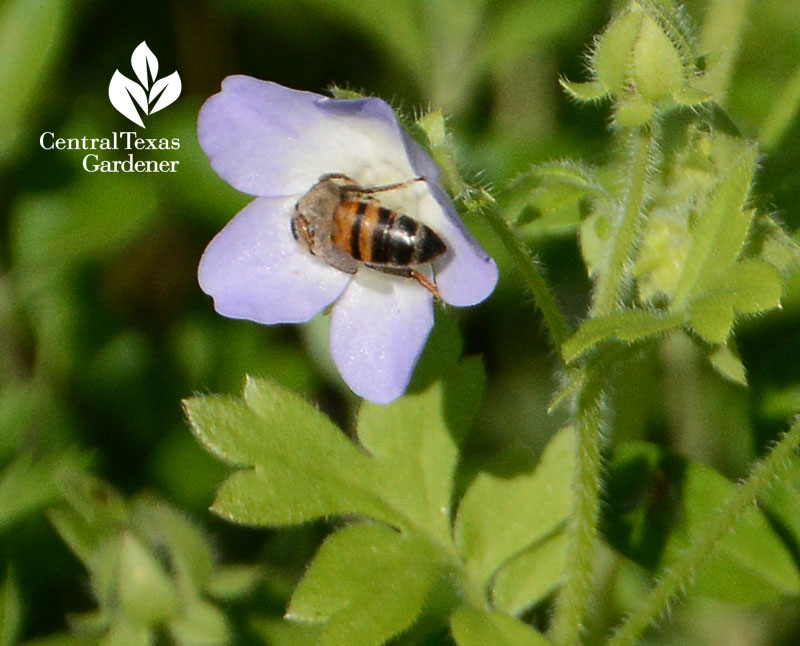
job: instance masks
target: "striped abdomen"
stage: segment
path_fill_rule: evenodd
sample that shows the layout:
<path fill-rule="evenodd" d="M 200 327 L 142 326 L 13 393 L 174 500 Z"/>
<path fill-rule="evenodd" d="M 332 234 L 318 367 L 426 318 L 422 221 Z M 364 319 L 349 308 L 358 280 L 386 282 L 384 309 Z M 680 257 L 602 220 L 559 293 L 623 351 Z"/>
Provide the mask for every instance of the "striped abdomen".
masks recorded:
<path fill-rule="evenodd" d="M 371 264 L 401 267 L 429 262 L 446 252 L 446 246 L 440 237 L 427 226 L 406 215 L 395 212 L 374 202 L 345 199 L 339 205 L 334 215 L 333 232 L 333 243 L 356 260 Z"/>

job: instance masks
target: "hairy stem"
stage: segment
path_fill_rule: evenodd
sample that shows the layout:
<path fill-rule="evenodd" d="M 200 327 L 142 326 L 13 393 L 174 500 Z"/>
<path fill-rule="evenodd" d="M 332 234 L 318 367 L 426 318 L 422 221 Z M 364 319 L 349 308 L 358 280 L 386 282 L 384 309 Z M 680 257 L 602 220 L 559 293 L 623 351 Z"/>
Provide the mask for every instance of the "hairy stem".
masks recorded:
<path fill-rule="evenodd" d="M 585 376 L 585 380 L 576 399 L 576 426 L 578 439 L 573 480 L 573 506 L 568 525 L 569 549 L 564 583 L 558 599 L 552 627 L 552 639 L 559 646 L 575 646 L 579 644 L 587 603 L 591 589 L 593 560 L 598 531 L 601 483 L 601 455 L 604 437 L 602 424 L 603 406 L 603 363 L 598 362 L 590 365 Z"/>
<path fill-rule="evenodd" d="M 740 37 L 746 18 L 746 13 L 749 0 L 710 0 L 706 13 L 700 41 L 700 53 L 711 57 L 709 70 L 697 82 L 698 87 L 711 93 L 715 100 L 722 105 L 724 104 L 724 95 L 729 84 L 740 41 Z"/>
<path fill-rule="evenodd" d="M 633 253 L 642 213 L 647 175 L 650 163 L 650 155 L 653 142 L 653 126 L 646 125 L 636 130 L 633 134 L 631 158 L 627 171 L 629 182 L 621 219 L 616 225 L 613 236 L 613 244 L 608 261 L 598 281 L 597 290 L 593 310 L 593 316 L 603 316 L 616 311 L 626 273 L 626 267 Z"/>
<path fill-rule="evenodd" d="M 758 498 L 766 492 L 771 482 L 783 475 L 791 466 L 796 450 L 800 444 L 800 421 L 796 421 L 769 454 L 755 464 L 749 477 L 721 506 L 718 512 L 692 540 L 688 548 L 657 583 L 643 603 L 618 629 L 609 642 L 607 646 L 631 646 L 648 626 L 656 620 L 665 612 L 669 605 L 691 586 L 694 572 L 702 561 L 712 555 L 722 539 L 735 525 L 745 512 L 751 509 Z"/>
<path fill-rule="evenodd" d="M 499 212 L 495 205 L 486 206 L 483 211 L 487 221 L 506 247 L 516 265 L 521 272 L 537 306 L 541 311 L 556 348 L 560 348 L 561 344 L 565 341 L 569 333 L 565 319 L 535 260 L 519 238 Z"/>

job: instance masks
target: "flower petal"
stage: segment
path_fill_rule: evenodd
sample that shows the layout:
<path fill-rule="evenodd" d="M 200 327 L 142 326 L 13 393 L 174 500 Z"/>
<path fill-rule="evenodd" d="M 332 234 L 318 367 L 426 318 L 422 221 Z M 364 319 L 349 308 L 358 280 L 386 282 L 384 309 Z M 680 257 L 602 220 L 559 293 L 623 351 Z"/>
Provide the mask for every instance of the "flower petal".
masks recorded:
<path fill-rule="evenodd" d="M 246 319 L 266 324 L 303 322 L 308 320 L 338 297 L 352 277 L 314 257 L 292 237 L 290 222 L 296 198 L 259 198 L 249 204 L 210 242 L 201 259 L 198 274 L 201 289 L 214 298 L 215 308 L 220 314 L 233 318 Z"/>
<path fill-rule="evenodd" d="M 407 279 L 388 276 L 362 268 L 334 306 L 330 331 L 330 347 L 335 364 L 348 386 L 358 395 L 372 402 L 383 404 L 389 403 L 403 394 L 413 373 L 413 369 L 433 325 L 432 295 L 416 283 Z"/>
<path fill-rule="evenodd" d="M 333 100 L 314 93 L 294 90 L 272 83 L 244 76 L 230 76 L 223 81 L 221 92 L 208 99 L 201 110 L 198 122 L 198 137 L 215 170 L 229 183 L 241 191 L 255 195 L 274 196 L 305 193 L 324 173 L 339 172 L 358 177 L 363 170 L 375 166 L 393 168 L 392 176 L 381 181 L 401 181 L 413 176 L 400 130 L 390 106 L 379 99 L 363 99 L 348 101 Z"/>
<path fill-rule="evenodd" d="M 433 227 L 447 243 L 448 250 L 442 261 L 435 262 L 436 272 L 436 283 L 443 300 L 452 306 L 469 306 L 481 302 L 491 294 L 498 280 L 498 269 L 496 263 L 474 238 L 464 225 L 448 196 L 440 186 L 433 184 L 429 186 L 432 197 L 438 204 L 444 215 Z"/>

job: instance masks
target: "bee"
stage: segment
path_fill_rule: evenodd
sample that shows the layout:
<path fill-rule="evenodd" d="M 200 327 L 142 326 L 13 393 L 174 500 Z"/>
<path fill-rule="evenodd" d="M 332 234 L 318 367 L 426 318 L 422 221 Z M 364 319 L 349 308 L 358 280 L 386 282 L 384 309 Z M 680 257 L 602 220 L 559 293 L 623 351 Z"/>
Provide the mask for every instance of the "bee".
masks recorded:
<path fill-rule="evenodd" d="M 402 276 L 416 280 L 436 298 L 440 297 L 437 285 L 412 266 L 433 262 L 447 251 L 447 246 L 437 233 L 412 217 L 392 210 L 384 206 L 371 195 L 405 188 L 425 178 L 419 177 L 404 182 L 370 187 L 361 186 L 343 173 L 325 174 L 297 203 L 291 227 L 294 238 L 304 243 L 310 252 L 334 267 L 348 273 L 355 273 L 362 264 L 382 273 Z"/>

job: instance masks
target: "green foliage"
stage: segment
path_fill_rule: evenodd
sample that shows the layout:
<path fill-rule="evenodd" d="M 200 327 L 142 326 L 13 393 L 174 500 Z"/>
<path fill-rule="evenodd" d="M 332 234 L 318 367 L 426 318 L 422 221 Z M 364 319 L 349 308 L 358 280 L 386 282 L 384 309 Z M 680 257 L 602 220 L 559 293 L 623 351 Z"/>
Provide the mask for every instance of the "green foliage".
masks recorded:
<path fill-rule="evenodd" d="M 532 548 L 542 543 L 541 557 L 553 555 L 552 539 L 566 519 L 569 507 L 569 463 L 574 450 L 573 434 L 566 429 L 551 441 L 533 474 L 506 478 L 480 473 L 467 489 L 456 512 L 452 511 L 454 480 L 459 446 L 475 415 L 483 382 L 481 365 L 472 359 L 455 363 L 453 356 L 443 362 L 444 378 L 385 407 L 364 402 L 357 418 L 358 447 L 309 403 L 270 381 L 248 379 L 242 399 L 207 396 L 186 401 L 186 410 L 193 427 L 203 443 L 218 456 L 240 467 L 222 486 L 212 509 L 229 519 L 250 524 L 281 525 L 298 523 L 325 516 L 366 517 L 380 523 L 357 522 L 337 530 L 324 542 L 292 596 L 287 615 L 290 620 L 324 623 L 320 644 L 380 644 L 409 628 L 423 612 L 431 591 L 444 584 L 452 587 L 449 611 L 467 605 L 483 609 L 491 593 L 495 572 L 501 585 L 493 594 L 506 595 L 512 613 L 533 603 L 558 583 L 554 572 L 533 588 L 522 581 L 526 573 L 547 567 Z M 536 634 L 505 616 L 486 615 L 486 630 L 505 632 L 509 644 L 537 642 Z M 473 614 L 462 620 L 456 612 L 453 627 L 474 621 Z"/>
<path fill-rule="evenodd" d="M 246 566 L 220 566 L 215 564 L 212 550 L 205 536 L 182 515 L 158 500 L 144 496 L 127 504 L 113 489 L 100 480 L 74 472 L 59 480 L 66 503 L 54 508 L 49 515 L 54 527 L 87 568 L 99 608 L 95 611 L 73 616 L 70 620 L 73 635 L 102 644 L 151 644 L 159 632 L 166 630 L 175 644 L 183 646 L 222 645 L 232 642 L 231 628 L 224 612 L 207 598 L 234 599 L 252 588 L 260 570 Z"/>
<path fill-rule="evenodd" d="M 607 486 L 606 534 L 612 545 L 625 555 L 653 571 L 669 570 L 686 550 L 690 538 L 711 520 L 736 486 L 707 466 L 668 454 L 655 445 L 644 443 L 627 443 L 617 447 Z M 753 506 L 739 521 L 735 531 L 724 537 L 718 545 L 715 556 L 697 571 L 696 593 L 732 603 L 758 605 L 800 594 L 800 575 L 789 551 L 762 511 Z"/>

